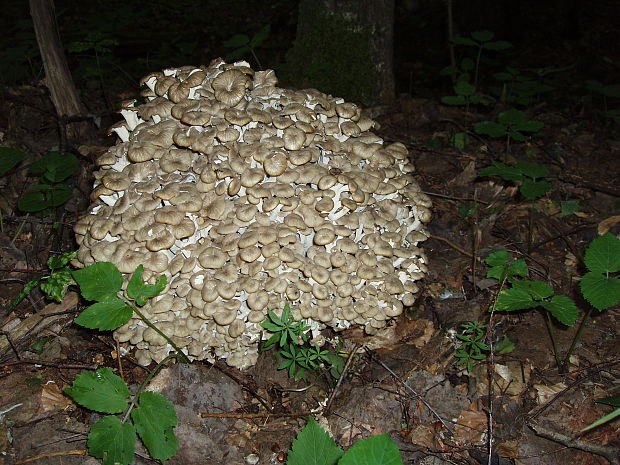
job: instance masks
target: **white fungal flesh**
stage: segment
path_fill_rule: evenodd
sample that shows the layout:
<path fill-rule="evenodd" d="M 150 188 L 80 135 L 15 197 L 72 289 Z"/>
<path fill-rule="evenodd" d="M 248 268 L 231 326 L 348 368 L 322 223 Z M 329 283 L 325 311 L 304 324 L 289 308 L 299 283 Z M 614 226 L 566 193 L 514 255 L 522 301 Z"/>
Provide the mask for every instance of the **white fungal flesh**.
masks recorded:
<path fill-rule="evenodd" d="M 280 314 L 286 302 L 291 304 L 295 318 L 308 320 L 315 338 L 327 325 L 338 331 L 360 324 L 371 334 L 401 312 L 404 295 L 410 301 L 417 288 L 414 282 L 424 276 L 426 258 L 417 243 L 428 237 L 423 228 L 430 217 L 430 201 L 410 175 L 413 170 L 402 144 L 385 145 L 379 137 L 368 131 L 349 137 L 341 131 L 344 124 L 348 135 L 374 125 L 353 105 L 314 90 L 294 91 L 275 87 L 277 81 L 272 71 L 253 72 L 245 61 L 228 65 L 218 58 L 205 68 L 184 67 L 151 74 L 142 81 L 148 88 L 145 106 L 125 105 L 121 113 L 127 122 L 112 129 L 122 141 L 100 158 L 90 212 L 75 225 L 80 249 L 75 264 L 82 267 L 106 259 L 128 273 L 139 264 L 146 266 L 144 276 L 153 282 L 167 260 L 168 289 L 142 310 L 171 331 L 174 340 L 192 359 L 225 359 L 230 365 L 242 368 L 254 365 L 268 308 Z M 143 340 L 144 325 L 135 318 L 116 331 L 118 339 L 137 345 L 136 359 L 144 364 L 163 359 L 172 349 L 167 345 L 156 345 Z M 154 306 L 172 297 L 174 305 L 167 311 L 153 313 Z M 102 177 L 111 174 L 125 184 L 107 185 L 117 192 L 102 185 Z M 166 221 L 163 211 L 156 218 L 155 211 L 165 207 L 175 213 Z M 347 282 L 329 277 L 333 271 L 348 274 Z M 258 237 L 237 246 L 240 237 L 248 234 Z M 146 339 L 159 343 L 159 339 L 147 331 Z M 285 291 L 299 298 L 290 302 Z M 340 253 L 339 263 L 328 260 Z"/>

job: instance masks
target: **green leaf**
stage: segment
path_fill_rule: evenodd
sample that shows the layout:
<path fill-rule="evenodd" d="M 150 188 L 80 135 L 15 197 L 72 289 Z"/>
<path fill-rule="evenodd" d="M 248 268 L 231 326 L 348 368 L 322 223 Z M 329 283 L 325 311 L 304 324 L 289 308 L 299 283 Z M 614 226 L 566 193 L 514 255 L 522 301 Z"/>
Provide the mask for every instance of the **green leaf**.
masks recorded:
<path fill-rule="evenodd" d="M 524 121 L 515 126 L 515 130 L 516 129 L 520 131 L 531 132 L 537 132 L 544 127 L 544 123 L 539 121 L 527 120 L 529 121 Z"/>
<path fill-rule="evenodd" d="M 265 41 L 269 37 L 271 29 L 271 25 L 268 24 L 259 30 L 251 39 L 249 43 L 249 48 L 257 48 L 261 46 Z"/>
<path fill-rule="evenodd" d="M 307 425 L 298 434 L 292 445 L 291 449 L 288 454 L 287 465 L 335 465 L 343 454 L 343 452 L 336 444 L 333 438 L 325 431 L 321 428 L 313 418 L 309 417 Z"/>
<path fill-rule="evenodd" d="M 41 284 L 41 289 L 49 299 L 53 300 L 60 303 L 64 297 L 69 286 L 75 283 L 70 269 L 66 269 L 64 270 L 54 271 L 47 280 L 44 280 Z"/>
<path fill-rule="evenodd" d="M 54 270 L 59 269 L 67 265 L 71 260 L 77 256 L 77 251 L 71 251 L 73 252 L 68 252 L 58 255 L 53 255 L 49 257 L 47 261 L 47 265 L 50 269 Z"/>
<path fill-rule="evenodd" d="M 127 408 L 128 404 L 127 400 L 130 394 L 126 384 L 121 378 L 113 373 L 111 368 L 103 368 L 92 372 L 81 372 L 75 379 L 72 386 L 64 388 L 64 392 L 81 405 L 89 409 L 106 413 L 119 413 L 123 411 Z"/>
<path fill-rule="evenodd" d="M 78 164 L 77 158 L 72 154 L 50 153 L 45 155 L 40 159 L 33 163 L 30 168 L 30 173 L 42 175 L 42 178 L 49 182 L 54 183 L 61 182 L 70 176 L 76 171 Z"/>
<path fill-rule="evenodd" d="M 526 292 L 535 300 L 541 300 L 551 296 L 553 293 L 553 289 L 547 283 L 540 281 L 525 280 L 517 281 L 515 280 L 512 284 L 514 289 L 518 289 Z"/>
<path fill-rule="evenodd" d="M 499 123 L 506 126 L 512 126 L 521 123 L 525 121 L 525 115 L 522 111 L 514 109 L 510 109 L 499 114 L 498 119 Z"/>
<path fill-rule="evenodd" d="M 17 149 L 6 147 L 0 147 L 0 176 L 1 176 L 7 173 L 11 170 L 24 159 L 25 153 Z"/>
<path fill-rule="evenodd" d="M 135 300 L 137 305 L 142 306 L 146 304 L 148 298 L 151 298 L 156 296 L 162 292 L 166 286 L 167 277 L 164 275 L 159 276 L 155 285 L 149 285 L 145 284 L 142 278 L 143 270 L 144 269 L 143 265 L 139 265 L 131 276 L 127 286 L 127 294 L 129 298 Z"/>
<path fill-rule="evenodd" d="M 587 272 L 582 278 L 580 282 L 581 291 L 585 299 L 594 307 L 599 310 L 603 310 L 616 304 L 620 299 L 620 278 L 606 277 L 605 275 L 595 272 Z"/>
<path fill-rule="evenodd" d="M 177 425 L 178 421 L 174 406 L 169 400 L 160 394 L 152 392 L 143 392 L 139 398 L 139 407 L 132 411 L 131 416 L 134 422 L 137 432 L 149 451 L 151 457 L 163 461 L 168 459 L 175 455 L 179 448 L 179 443 L 173 431 L 173 427 Z"/>
<path fill-rule="evenodd" d="M 509 311 L 522 310 L 536 307 L 540 305 L 540 302 L 534 301 L 529 293 L 523 290 L 511 288 L 509 289 L 505 289 L 501 291 L 497 299 L 496 306 L 496 310 L 501 311 Z"/>
<path fill-rule="evenodd" d="M 121 289 L 123 282 L 123 276 L 114 264 L 107 262 L 99 262 L 79 270 L 73 271 L 73 277 L 79 286 L 81 294 L 86 300 L 96 301 L 111 300 Z"/>
<path fill-rule="evenodd" d="M 551 184 L 547 181 L 533 181 L 529 179 L 525 179 L 522 183 L 519 188 L 520 193 L 528 200 L 532 200 L 541 197 L 547 193 L 551 190 Z"/>
<path fill-rule="evenodd" d="M 500 51 L 505 50 L 512 47 L 512 45 L 510 42 L 501 40 L 503 41 L 496 41 L 490 42 L 483 44 L 483 48 L 486 49 L 496 51 Z"/>
<path fill-rule="evenodd" d="M 617 407 L 620 407 L 620 395 L 616 395 L 614 396 L 610 396 L 602 398 L 596 399 L 596 401 L 595 402 Z"/>
<path fill-rule="evenodd" d="M 620 408 L 618 408 L 600 419 L 596 421 L 587 427 L 581 430 L 582 431 L 586 431 L 600 425 L 609 421 L 619 416 L 620 416 Z"/>
<path fill-rule="evenodd" d="M 250 39 L 249 38 L 246 34 L 236 34 L 222 44 L 226 47 L 235 48 L 236 48 L 244 46 L 249 44 Z"/>
<path fill-rule="evenodd" d="M 549 172 L 548 168 L 544 165 L 538 163 L 520 160 L 516 163 L 515 167 L 521 171 L 521 173 L 525 175 L 534 179 L 548 176 Z"/>
<path fill-rule="evenodd" d="M 457 45 L 472 46 L 477 46 L 477 44 L 472 40 L 468 38 L 460 37 L 454 37 L 453 39 L 452 37 L 452 42 Z"/>
<path fill-rule="evenodd" d="M 474 85 L 465 80 L 460 80 L 455 84 L 454 89 L 457 95 L 467 97 L 472 96 L 475 92 L 476 89 Z"/>
<path fill-rule="evenodd" d="M 356 443 L 346 452 L 338 463 L 342 465 L 404 465 L 398 447 L 386 433 L 361 440 Z"/>
<path fill-rule="evenodd" d="M 478 42 L 487 42 L 491 40 L 495 35 L 492 31 L 487 30 L 484 30 L 480 31 L 475 31 L 470 34 L 471 37 Z"/>
<path fill-rule="evenodd" d="M 251 50 L 249 46 L 244 46 L 236 49 L 229 53 L 225 56 L 226 61 L 235 61 L 241 58 L 245 55 Z"/>
<path fill-rule="evenodd" d="M 511 259 L 511 255 L 507 251 L 503 250 L 499 250 L 488 255 L 486 259 L 485 258 L 485 263 L 492 267 L 499 266 L 503 266 L 509 263 Z"/>
<path fill-rule="evenodd" d="M 29 347 L 29 350 L 33 352 L 38 353 L 42 352 L 46 344 L 50 341 L 54 339 L 54 336 L 48 336 L 40 339 L 39 339 Z"/>
<path fill-rule="evenodd" d="M 501 162 L 496 161 L 492 161 L 493 166 L 486 167 L 479 172 L 478 177 L 496 175 L 501 177 L 502 179 L 507 180 L 519 181 L 523 180 L 523 173 L 518 168 L 507 165 Z"/>
<path fill-rule="evenodd" d="M 578 318 L 579 312 L 574 302 L 566 296 L 556 295 L 548 302 L 541 302 L 542 306 L 551 313 L 553 317 L 566 326 L 572 326 Z"/>
<path fill-rule="evenodd" d="M 569 200 L 567 201 L 561 201 L 560 203 L 561 211 L 560 216 L 563 217 L 573 214 L 582 210 L 582 206 L 580 205 L 579 200 Z"/>
<path fill-rule="evenodd" d="M 491 137 L 502 137 L 506 135 L 506 130 L 505 126 L 496 122 L 492 121 L 482 121 L 474 125 L 474 129 L 476 133 L 488 135 Z"/>
<path fill-rule="evenodd" d="M 92 329 L 97 329 L 103 331 L 116 329 L 129 321 L 133 314 L 133 309 L 125 304 L 121 299 L 116 298 L 109 301 L 98 302 L 86 308 L 74 321 L 76 323 L 82 326 Z"/>
<path fill-rule="evenodd" d="M 88 446 L 89 454 L 96 458 L 103 459 L 104 465 L 112 465 L 116 464 L 127 465 L 131 463 L 134 457 L 136 436 L 134 426 L 127 423 L 121 423 L 120 419 L 115 416 L 106 416 L 93 425 L 88 436 Z"/>
<path fill-rule="evenodd" d="M 528 268 L 526 263 L 524 259 L 515 260 L 508 268 L 507 273 L 508 280 L 509 279 L 515 276 L 523 276 L 521 277 L 527 276 L 528 272 Z"/>
<path fill-rule="evenodd" d="M 43 193 L 39 192 L 28 192 L 18 199 L 18 208 L 25 212 L 36 212 L 44 209 L 48 206 L 44 197 Z"/>
<path fill-rule="evenodd" d="M 54 185 L 46 194 L 46 201 L 50 207 L 56 207 L 60 206 L 64 204 L 71 198 L 73 193 L 73 189 L 69 186 L 64 184 L 60 184 L 58 185 Z"/>
<path fill-rule="evenodd" d="M 456 95 L 458 96 L 445 96 L 441 98 L 441 102 L 447 105 L 464 105 L 467 103 L 466 99 L 462 96 L 460 95 Z"/>
<path fill-rule="evenodd" d="M 592 241 L 586 250 L 584 260 L 586 266 L 590 271 L 602 273 L 612 273 L 620 271 L 620 239 L 608 232 Z"/>
<path fill-rule="evenodd" d="M 16 308 L 19 303 L 40 283 L 45 276 L 40 274 L 39 276 L 26 283 L 20 292 L 12 302 L 7 310 L 9 312 Z"/>
<path fill-rule="evenodd" d="M 504 336 L 503 340 L 497 344 L 496 344 L 494 348 L 496 354 L 507 354 L 515 350 L 515 344 L 506 336 Z"/>

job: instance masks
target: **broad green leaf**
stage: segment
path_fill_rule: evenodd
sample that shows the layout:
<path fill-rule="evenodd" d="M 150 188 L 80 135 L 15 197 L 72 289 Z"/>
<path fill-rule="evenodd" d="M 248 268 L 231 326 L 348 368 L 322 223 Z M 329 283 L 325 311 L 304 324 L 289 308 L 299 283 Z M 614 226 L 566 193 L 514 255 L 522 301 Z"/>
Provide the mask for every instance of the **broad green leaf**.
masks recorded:
<path fill-rule="evenodd" d="M 260 29 L 250 40 L 249 45 L 252 48 L 256 48 L 261 46 L 269 36 L 271 31 L 271 27 L 269 24 Z"/>
<path fill-rule="evenodd" d="M 93 425 L 88 436 L 88 446 L 89 454 L 96 458 L 103 459 L 103 465 L 112 465 L 116 464 L 127 465 L 131 463 L 134 457 L 136 436 L 134 426 L 127 423 L 121 423 L 120 419 L 115 416 L 106 416 Z"/>
<path fill-rule="evenodd" d="M 29 347 L 29 350 L 38 353 L 42 352 L 46 344 L 50 341 L 54 339 L 54 336 L 47 336 L 49 337 L 44 337 L 40 339 L 39 339 Z"/>
<path fill-rule="evenodd" d="M 441 98 L 441 102 L 447 105 L 464 105 L 467 103 L 466 99 L 462 96 L 460 95 L 456 95 L 458 96 L 445 96 Z"/>
<path fill-rule="evenodd" d="M 473 70 L 475 66 L 475 62 L 470 58 L 469 57 L 465 57 L 461 62 L 461 69 L 465 71 L 469 71 Z"/>
<path fill-rule="evenodd" d="M 596 399 L 596 401 L 595 402 L 613 406 L 618 407 L 620 407 L 620 395 L 616 395 L 614 396 L 610 396 L 602 398 Z"/>
<path fill-rule="evenodd" d="M 523 141 L 527 140 L 528 137 L 517 130 L 513 128 L 512 128 L 507 131 L 507 133 L 510 138 L 516 141 Z"/>
<path fill-rule="evenodd" d="M 490 42 L 483 44 L 483 48 L 486 49 L 490 50 L 497 51 L 505 50 L 512 47 L 512 45 L 510 42 L 501 40 L 503 41 L 496 41 Z"/>
<path fill-rule="evenodd" d="M 563 217 L 582 211 L 582 206 L 580 205 L 579 200 L 569 200 L 567 201 L 561 201 L 560 203 L 561 211 L 560 216 Z"/>
<path fill-rule="evenodd" d="M 313 418 L 309 417 L 307 425 L 299 432 L 292 444 L 291 449 L 288 454 L 287 465 L 335 465 L 341 457 L 343 452 L 336 444 L 333 438 L 325 431 L 321 428 Z"/>
<path fill-rule="evenodd" d="M 126 384 L 121 378 L 113 373 L 111 368 L 103 368 L 92 372 L 83 372 L 78 375 L 71 386 L 64 389 L 65 394 L 69 395 L 75 401 L 86 408 L 100 412 L 109 413 L 119 413 L 123 411 L 127 408 L 128 404 L 127 400 L 130 394 Z"/>
<path fill-rule="evenodd" d="M 71 197 L 73 193 L 73 189 L 69 186 L 64 184 L 60 184 L 58 185 L 54 185 L 45 193 L 46 197 L 46 201 L 49 207 L 57 207 L 62 205 L 66 203 Z"/>
<path fill-rule="evenodd" d="M 478 177 L 483 176 L 487 176 L 496 175 L 501 177 L 502 179 L 507 180 L 519 181 L 523 180 L 523 176 L 522 172 L 518 168 L 504 164 L 504 163 L 496 161 L 492 161 L 493 166 L 491 166 L 484 168 L 478 173 Z"/>
<path fill-rule="evenodd" d="M 590 271 L 602 273 L 614 273 L 620 270 L 620 239 L 610 233 L 606 233 L 592 241 L 586 250 L 584 260 L 587 267 Z"/>
<path fill-rule="evenodd" d="M 516 129 L 520 131 L 531 132 L 537 132 L 540 130 L 544 127 L 544 123 L 539 121 L 527 120 L 529 121 L 524 121 L 515 126 L 515 130 Z"/>
<path fill-rule="evenodd" d="M 236 48 L 244 46 L 248 44 L 250 40 L 248 36 L 245 34 L 236 34 L 222 44 L 226 47 L 235 48 Z"/>
<path fill-rule="evenodd" d="M 516 163 L 515 167 L 521 171 L 525 175 L 534 179 L 548 176 L 549 172 L 548 168 L 544 165 L 538 163 L 520 160 Z"/>
<path fill-rule="evenodd" d="M 509 263 L 511 259 L 511 255 L 507 251 L 503 250 L 499 250 L 488 255 L 484 262 L 491 266 L 503 266 Z"/>
<path fill-rule="evenodd" d="M 17 307 L 18 304 L 40 283 L 45 276 L 43 275 L 39 275 L 24 285 L 24 286 L 20 292 L 12 302 L 7 310 L 10 312 Z"/>
<path fill-rule="evenodd" d="M 467 81 L 463 80 L 460 80 L 455 84 L 454 89 L 457 94 L 458 95 L 466 97 L 471 96 L 475 93 L 476 88 L 472 84 Z"/>
<path fill-rule="evenodd" d="M 454 37 L 453 39 L 452 37 L 452 42 L 457 45 L 472 46 L 477 46 L 476 42 L 468 38 L 460 37 Z"/>
<path fill-rule="evenodd" d="M 170 401 L 160 394 L 152 392 L 143 392 L 139 398 L 139 407 L 132 411 L 131 416 L 134 422 L 137 432 L 149 451 L 149 453 L 153 458 L 164 461 L 175 455 L 179 448 L 179 443 L 173 431 L 173 427 L 177 425 L 178 420 L 173 405 Z"/>
<path fill-rule="evenodd" d="M 475 132 L 482 134 L 488 135 L 491 137 L 501 137 L 506 135 L 506 127 L 502 124 L 492 121 L 481 121 L 483 122 L 476 123 L 474 127 Z"/>
<path fill-rule="evenodd" d="M 225 56 L 226 61 L 235 61 L 239 59 L 245 55 L 249 52 L 250 52 L 250 47 L 248 46 L 244 46 L 236 49 L 229 53 Z"/>
<path fill-rule="evenodd" d="M 149 285 L 145 284 L 142 278 L 143 270 L 144 269 L 143 265 L 139 265 L 131 276 L 127 286 L 127 294 L 131 299 L 135 300 L 137 305 L 142 306 L 146 304 L 148 298 L 151 298 L 156 296 L 162 292 L 166 286 L 167 278 L 165 275 L 160 275 L 155 285 Z"/>
<path fill-rule="evenodd" d="M 533 181 L 529 179 L 525 179 L 520 186 L 519 189 L 520 192 L 526 199 L 531 200 L 541 197 L 548 193 L 551 189 L 551 184 L 547 181 Z"/>
<path fill-rule="evenodd" d="M 65 295 L 69 286 L 75 283 L 73 279 L 71 270 L 67 269 L 55 271 L 50 275 L 48 279 L 41 282 L 41 289 L 49 299 L 51 299 L 57 302 L 61 302 Z"/>
<path fill-rule="evenodd" d="M 528 275 L 528 268 L 526 263 L 524 259 L 518 259 L 513 262 L 508 268 L 507 275 L 509 279 L 515 276 L 519 276 L 523 277 Z"/>
<path fill-rule="evenodd" d="M 522 111 L 514 109 L 510 109 L 499 114 L 498 119 L 499 123 L 508 126 L 512 126 L 521 123 L 525 121 L 525 115 Z"/>
<path fill-rule="evenodd" d="M 504 336 L 503 340 L 496 344 L 494 348 L 496 354 L 507 354 L 515 350 L 515 344 L 506 336 Z"/>
<path fill-rule="evenodd" d="M 566 296 L 556 295 L 548 302 L 541 302 L 541 305 L 552 314 L 552 316 L 566 326 L 572 326 L 578 318 L 579 312 L 574 302 Z"/>
<path fill-rule="evenodd" d="M 68 252 L 58 255 L 53 255 L 49 257 L 47 261 L 47 265 L 50 269 L 55 270 L 63 267 L 67 265 L 71 260 L 77 256 L 77 251 L 71 251 L 73 252 Z"/>
<path fill-rule="evenodd" d="M 338 463 L 340 465 L 404 465 L 398 447 L 386 433 L 361 440 L 356 443 L 346 452 Z"/>
<path fill-rule="evenodd" d="M 620 299 L 620 278 L 608 277 L 602 274 L 594 272 L 587 272 L 582 278 L 580 282 L 580 289 L 585 299 L 594 307 L 599 310 L 603 310 L 616 304 Z"/>
<path fill-rule="evenodd" d="M 45 155 L 30 166 L 30 173 L 42 175 L 42 178 L 49 182 L 53 183 L 62 182 L 76 171 L 78 164 L 78 159 L 72 154 L 50 153 Z"/>
<path fill-rule="evenodd" d="M 541 300 L 551 296 L 553 293 L 553 289 L 547 283 L 540 281 L 525 280 L 517 281 L 515 280 L 512 284 L 514 289 L 522 290 L 526 292 L 535 300 Z"/>
<path fill-rule="evenodd" d="M 11 170 L 24 159 L 25 153 L 17 149 L 6 147 L 0 147 L 0 176 L 1 176 L 7 173 Z"/>
<path fill-rule="evenodd" d="M 123 282 L 123 276 L 114 264 L 107 262 L 99 262 L 79 270 L 73 271 L 73 277 L 79 286 L 81 294 L 85 299 L 93 301 L 111 300 L 121 289 Z"/>
<path fill-rule="evenodd" d="M 48 207 L 44 194 L 40 192 L 28 192 L 18 199 L 18 207 L 21 211 L 28 212 L 37 212 L 44 209 Z"/>
<path fill-rule="evenodd" d="M 98 302 L 86 308 L 74 321 L 76 323 L 82 326 L 92 329 L 97 329 L 103 331 L 110 330 L 114 330 L 126 323 L 131 319 L 133 313 L 133 309 L 125 304 L 121 299 L 116 298 L 109 301 Z"/>
<path fill-rule="evenodd" d="M 497 299 L 496 306 L 496 310 L 501 311 L 509 311 L 522 310 L 536 307 L 540 305 L 540 302 L 534 301 L 528 292 L 518 289 L 511 288 L 509 289 L 505 289 L 501 291 Z"/>
<path fill-rule="evenodd" d="M 619 416 L 620 416 L 620 408 L 618 408 L 600 419 L 596 421 L 587 427 L 581 430 L 582 431 L 586 431 L 600 425 L 609 421 Z"/>
<path fill-rule="evenodd" d="M 492 31 L 487 30 L 484 30 L 480 31 L 475 31 L 470 34 L 471 37 L 478 42 L 487 42 L 492 39 L 495 35 Z"/>

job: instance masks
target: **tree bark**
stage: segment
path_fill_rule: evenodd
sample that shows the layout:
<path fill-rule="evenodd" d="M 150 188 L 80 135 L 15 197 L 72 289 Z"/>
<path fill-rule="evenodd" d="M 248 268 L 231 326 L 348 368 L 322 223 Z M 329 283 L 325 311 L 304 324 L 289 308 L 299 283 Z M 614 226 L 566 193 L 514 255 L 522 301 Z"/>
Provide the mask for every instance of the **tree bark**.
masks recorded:
<path fill-rule="evenodd" d="M 300 87 L 314 87 L 326 93 L 368 106 L 375 105 L 391 105 L 394 101 L 393 48 L 394 0 L 301 0 L 299 6 L 298 28 L 295 43 L 287 57 L 287 76 L 293 85 Z"/>
<path fill-rule="evenodd" d="M 64 119 L 85 114 L 84 108 L 70 73 L 57 27 L 53 0 L 29 0 L 31 15 L 39 48 L 44 66 L 46 77 L 45 81 L 50 93 L 51 99 L 60 121 L 61 140 L 66 123 L 66 134 L 69 139 L 75 140 L 85 136 L 89 126 L 83 122 L 65 123 Z"/>

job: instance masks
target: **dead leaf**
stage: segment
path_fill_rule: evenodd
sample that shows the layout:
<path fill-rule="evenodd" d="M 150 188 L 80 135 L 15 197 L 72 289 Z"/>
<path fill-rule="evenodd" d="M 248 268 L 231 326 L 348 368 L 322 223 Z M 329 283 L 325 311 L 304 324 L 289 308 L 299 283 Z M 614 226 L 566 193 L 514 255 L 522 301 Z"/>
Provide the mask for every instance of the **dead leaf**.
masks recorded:
<path fill-rule="evenodd" d="M 42 387 L 41 393 L 40 395 L 41 403 L 40 403 L 42 411 L 47 412 L 57 410 L 57 411 L 64 410 L 74 405 L 70 399 L 62 393 L 59 387 L 54 382 L 50 382 Z"/>
<path fill-rule="evenodd" d="M 544 404 L 550 400 L 554 396 L 568 387 L 563 383 L 557 383 L 552 386 L 547 386 L 539 384 L 534 384 L 534 388 L 537 392 L 537 400 L 540 405 Z"/>
<path fill-rule="evenodd" d="M 448 182 L 451 184 L 453 184 L 456 186 L 463 186 L 472 184 L 476 177 L 476 172 L 475 163 L 476 162 L 472 161 L 463 169 L 464 170 Z"/>
<path fill-rule="evenodd" d="M 612 216 L 602 221 L 598 224 L 597 231 L 598 235 L 603 235 L 611 230 L 615 226 L 620 224 L 620 215 L 615 215 L 617 216 Z"/>
<path fill-rule="evenodd" d="M 440 445 L 438 441 L 438 437 L 437 433 L 434 428 L 423 424 L 419 424 L 409 432 L 408 439 L 412 444 L 430 449 L 434 449 L 436 450 L 440 448 Z"/>
<path fill-rule="evenodd" d="M 483 411 L 477 408 L 477 402 L 473 402 L 469 409 L 462 411 L 457 420 L 457 424 L 455 428 L 455 440 L 461 444 L 478 444 L 484 441 L 484 435 L 487 429 L 487 414 Z"/>

